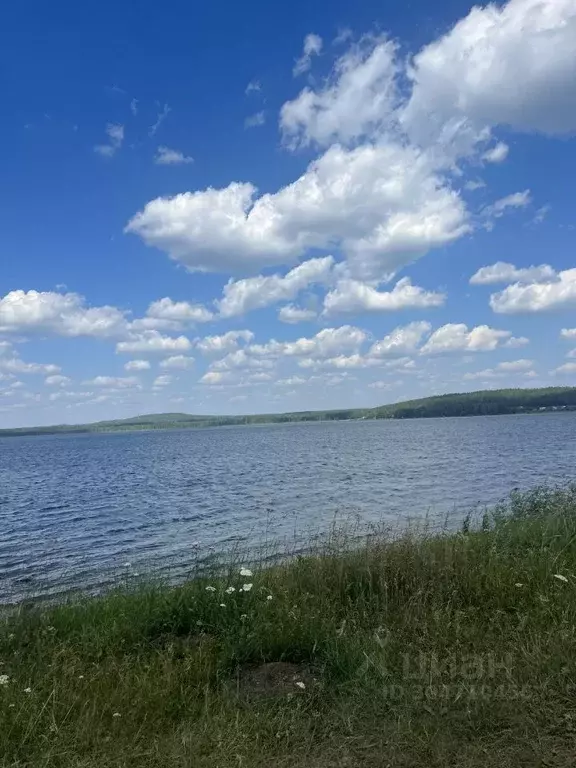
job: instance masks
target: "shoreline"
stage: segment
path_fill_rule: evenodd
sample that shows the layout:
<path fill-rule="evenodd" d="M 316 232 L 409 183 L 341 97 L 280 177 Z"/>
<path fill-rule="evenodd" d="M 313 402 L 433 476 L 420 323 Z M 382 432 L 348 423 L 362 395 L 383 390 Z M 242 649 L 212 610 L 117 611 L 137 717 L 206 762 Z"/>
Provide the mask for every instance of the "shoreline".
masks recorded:
<path fill-rule="evenodd" d="M 82 434 L 189 429 L 267 424 L 393 420 L 498 415 L 535 414 L 576 411 L 576 387 L 554 387 L 537 389 L 482 390 L 476 392 L 447 394 L 412 400 L 371 408 L 290 412 L 274 414 L 251 414 L 235 416 L 199 416 L 187 414 L 151 414 L 117 420 L 75 425 L 57 425 L 0 429 L 0 437 L 37 436 L 52 434 Z"/>

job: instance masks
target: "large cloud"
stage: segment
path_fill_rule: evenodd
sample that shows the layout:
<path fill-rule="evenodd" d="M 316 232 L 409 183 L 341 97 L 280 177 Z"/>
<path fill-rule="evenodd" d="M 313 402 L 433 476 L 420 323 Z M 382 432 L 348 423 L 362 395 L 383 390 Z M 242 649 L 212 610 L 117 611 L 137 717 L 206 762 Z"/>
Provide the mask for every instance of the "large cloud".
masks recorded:
<path fill-rule="evenodd" d="M 383 279 L 422 255 L 430 248 L 450 243 L 470 230 L 465 206 L 458 194 L 448 186 L 426 154 L 412 147 L 391 142 L 381 145 L 363 145 L 350 150 L 336 144 L 311 165 L 299 179 L 275 193 L 256 196 L 256 189 L 250 184 L 233 183 L 224 189 L 189 192 L 172 197 L 153 200 L 128 223 L 127 231 L 140 235 L 147 244 L 161 248 L 193 270 L 216 271 L 253 271 L 263 266 L 293 262 L 311 248 L 340 247 L 346 255 L 353 277 Z"/>
<path fill-rule="evenodd" d="M 434 141 L 451 142 L 457 135 L 475 142 L 486 128 L 504 124 L 521 131 L 539 131 L 551 134 L 567 134 L 576 130 L 576 2 L 572 0 L 512 0 L 502 7 L 491 4 L 483 8 L 475 7 L 444 36 L 422 49 L 414 58 L 410 74 L 413 81 L 413 93 L 401 118 L 412 139 L 428 145 Z"/>
<path fill-rule="evenodd" d="M 275 191 L 259 194 L 253 183 L 236 181 L 221 189 L 210 188 L 152 200 L 125 227 L 192 270 L 252 273 L 266 266 L 295 263 L 311 249 L 340 249 L 346 259 L 350 278 L 370 281 L 384 279 L 434 248 L 449 244 L 473 229 L 466 205 L 452 185 L 466 183 L 458 166 L 463 157 L 474 155 L 475 161 L 504 161 L 506 152 L 504 143 L 488 144 L 497 125 L 563 135 L 576 129 L 576 0 L 512 0 L 506 5 L 475 8 L 444 36 L 424 47 L 406 66 L 393 43 L 382 37 L 364 37 L 339 58 L 326 81 L 307 88 L 281 109 L 280 128 L 291 146 L 316 144 L 325 150 L 296 181 Z M 510 195 L 482 211 L 490 222 L 511 207 L 528 204 L 528 192 Z"/>

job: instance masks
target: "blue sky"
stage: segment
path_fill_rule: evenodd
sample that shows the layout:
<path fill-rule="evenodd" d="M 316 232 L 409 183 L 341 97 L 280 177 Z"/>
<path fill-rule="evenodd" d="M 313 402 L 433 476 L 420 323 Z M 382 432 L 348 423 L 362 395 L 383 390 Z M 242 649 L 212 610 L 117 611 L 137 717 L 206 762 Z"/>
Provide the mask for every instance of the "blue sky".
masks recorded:
<path fill-rule="evenodd" d="M 4 82 L 4 140 L 1 146 L 2 256 L 0 274 L 0 426 L 82 422 L 151 412 L 232 413 L 366 406 L 437 393 L 493 387 L 576 384 L 576 299 L 574 181 L 576 173 L 576 0 L 518 0 L 473 9 L 470 3 L 296 2 L 284 8 L 268 3 L 202 5 L 170 1 L 164 5 L 60 2 L 54 7 L 35 1 L 10 5 L 0 36 Z"/>

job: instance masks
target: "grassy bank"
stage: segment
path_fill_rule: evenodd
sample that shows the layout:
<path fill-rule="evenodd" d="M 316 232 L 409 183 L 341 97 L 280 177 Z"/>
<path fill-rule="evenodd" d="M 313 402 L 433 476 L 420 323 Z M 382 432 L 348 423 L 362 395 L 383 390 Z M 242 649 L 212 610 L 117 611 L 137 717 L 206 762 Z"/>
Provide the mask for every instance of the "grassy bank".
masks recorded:
<path fill-rule="evenodd" d="M 472 525 L 459 534 L 407 536 L 392 543 L 373 539 L 351 552 L 343 552 L 338 539 L 318 554 L 248 575 L 235 563 L 225 578 L 198 578 L 179 588 L 150 587 L 50 609 L 23 607 L 1 625 L 0 629 L 0 765 L 92 768 L 210 766 L 232 767 L 417 766 L 572 766 L 576 748 L 576 487 L 516 496 L 477 527 Z"/>

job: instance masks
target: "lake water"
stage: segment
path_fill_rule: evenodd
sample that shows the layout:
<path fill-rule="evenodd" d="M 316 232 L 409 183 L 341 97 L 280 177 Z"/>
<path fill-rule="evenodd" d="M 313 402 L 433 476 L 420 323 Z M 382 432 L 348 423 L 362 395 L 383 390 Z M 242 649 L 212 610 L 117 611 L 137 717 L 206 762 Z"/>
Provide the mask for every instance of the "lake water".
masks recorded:
<path fill-rule="evenodd" d="M 264 538 L 303 541 L 313 531 L 327 530 L 336 516 L 358 513 L 363 521 L 385 521 L 393 525 L 424 516 L 442 516 L 456 525 L 470 508 L 496 502 L 516 487 L 523 489 L 542 483 L 560 483 L 574 479 L 576 464 L 576 414 L 547 414 L 543 415 L 251 426 L 159 432 L 0 438 L 0 602 L 5 603 L 36 595 L 53 595 L 76 589 L 97 590 L 128 574 L 151 572 L 181 578 L 196 559 L 230 547 L 249 549 Z"/>

